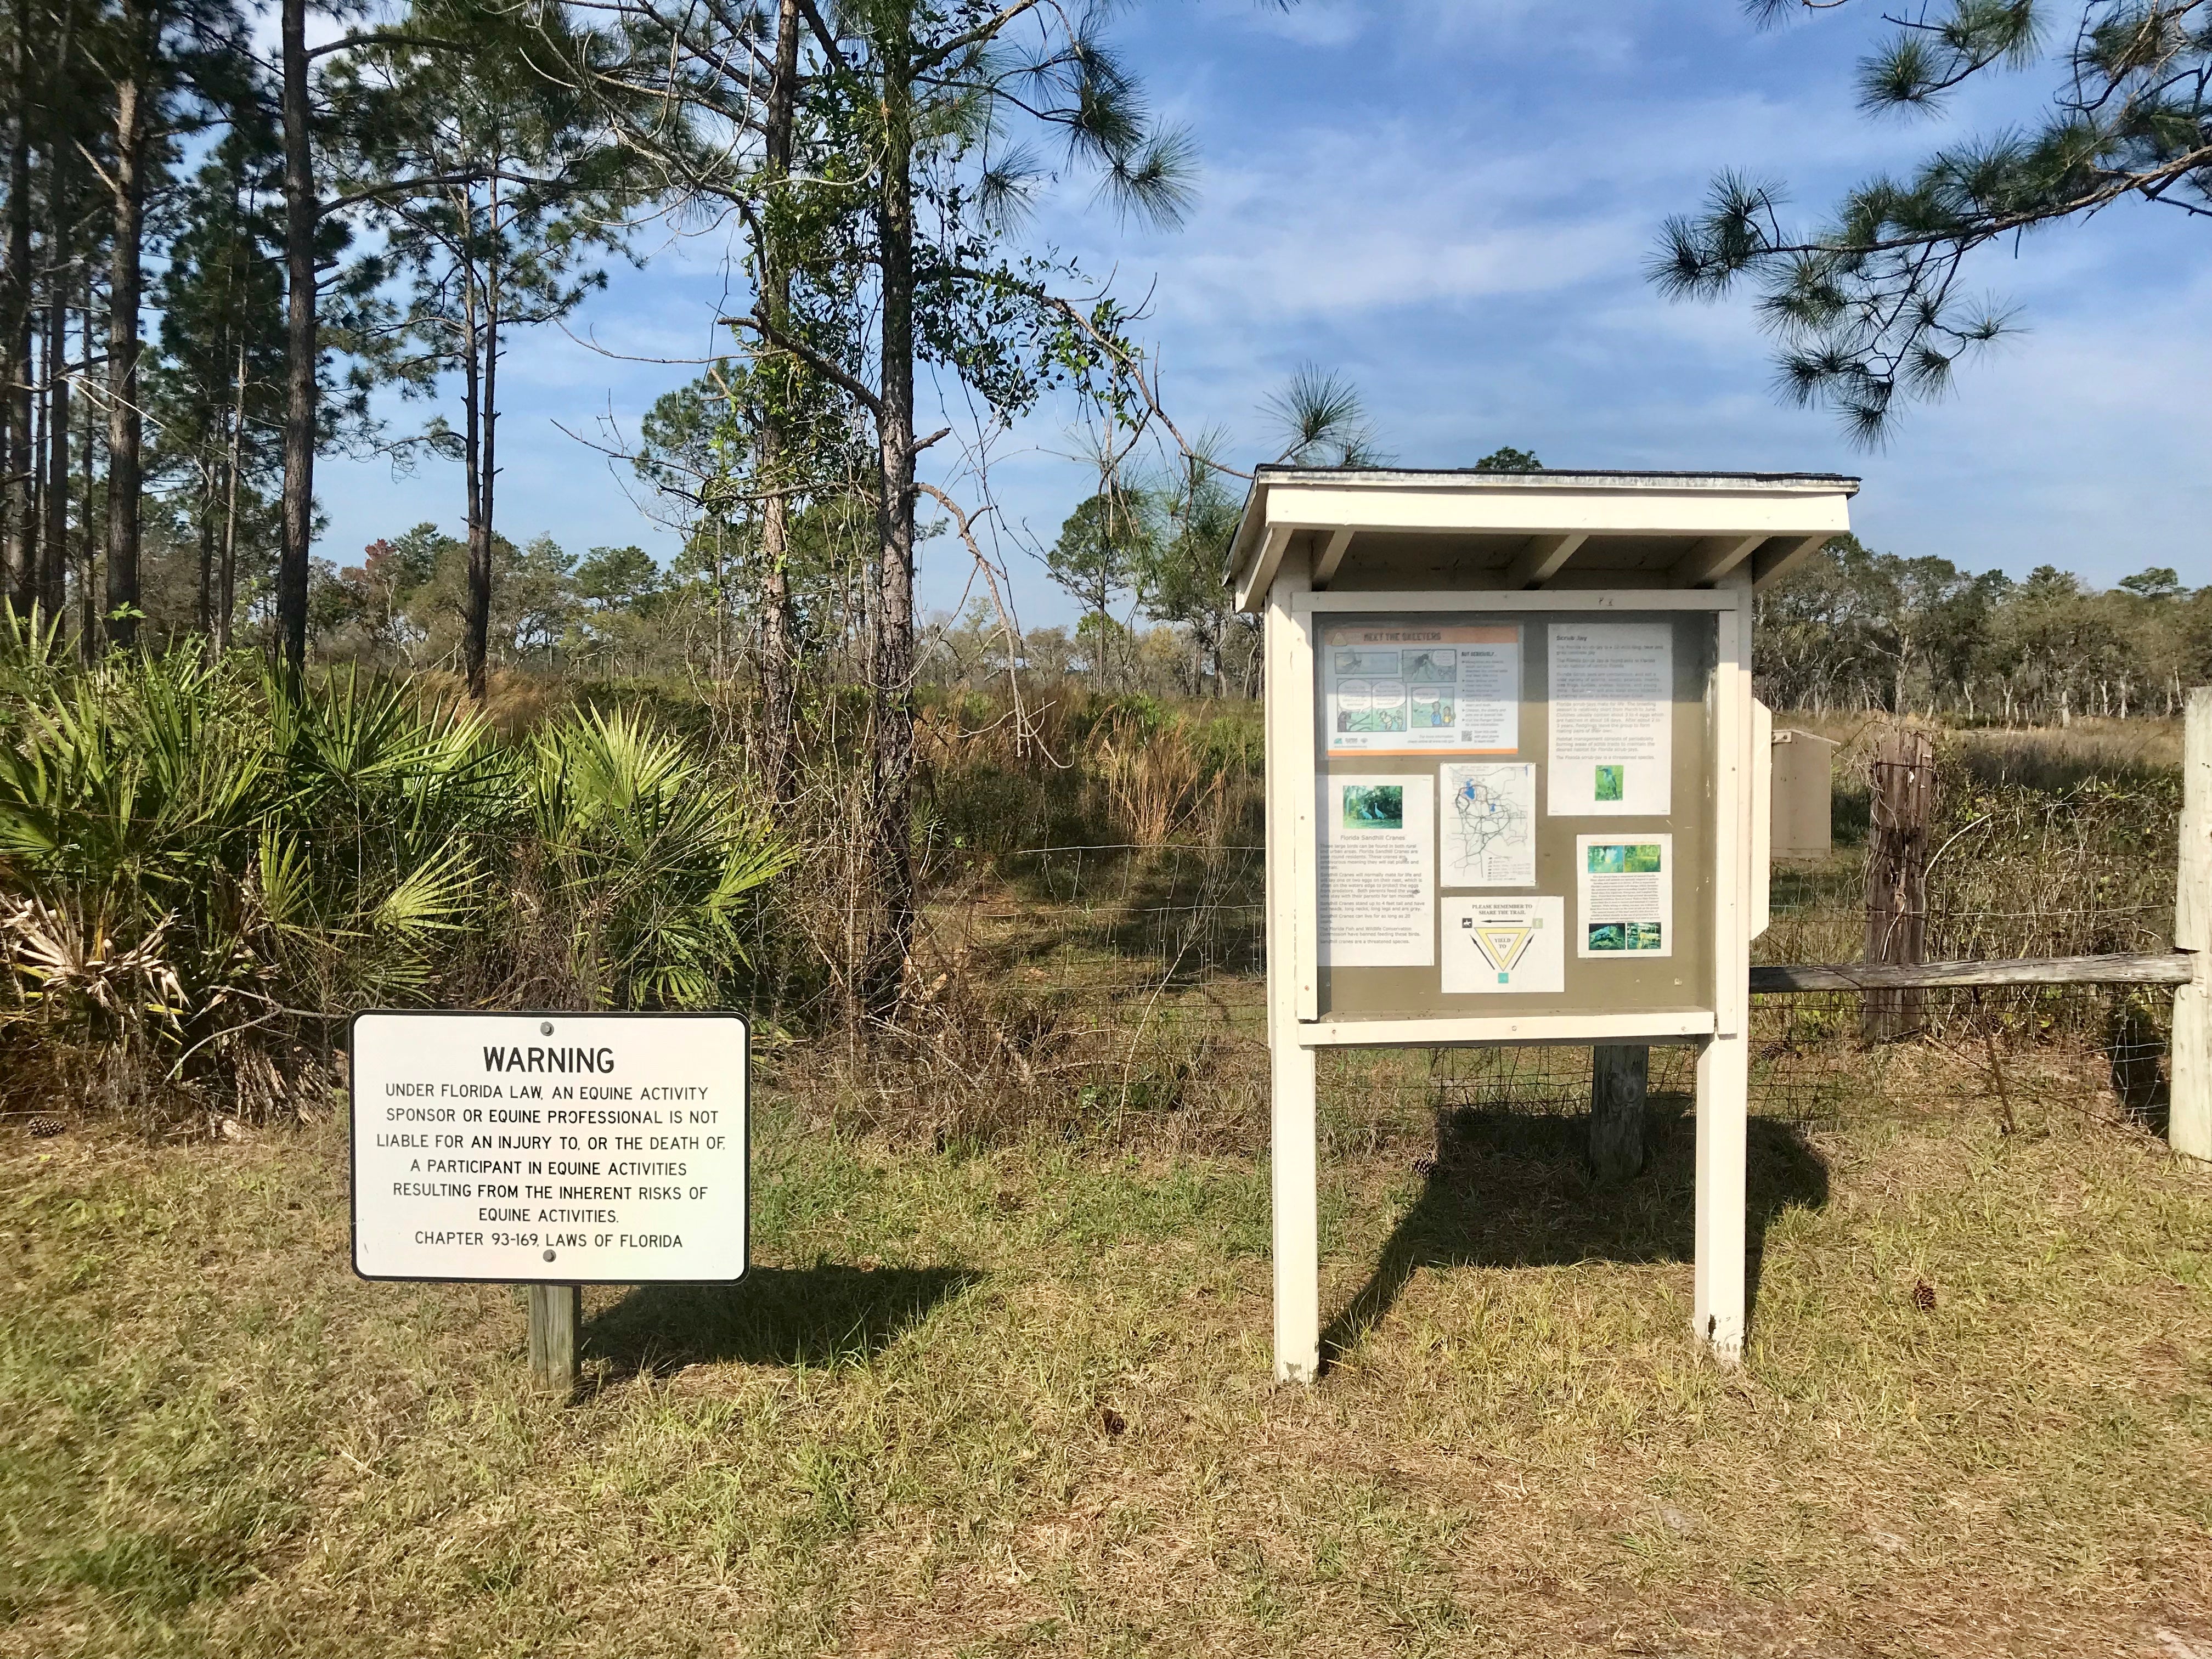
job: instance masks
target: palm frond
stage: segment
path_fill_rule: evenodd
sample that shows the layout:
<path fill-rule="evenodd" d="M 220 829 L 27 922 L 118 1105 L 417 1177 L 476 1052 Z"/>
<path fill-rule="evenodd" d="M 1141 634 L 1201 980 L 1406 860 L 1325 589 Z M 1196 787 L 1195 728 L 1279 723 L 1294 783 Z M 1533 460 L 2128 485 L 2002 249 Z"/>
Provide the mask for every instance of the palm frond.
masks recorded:
<path fill-rule="evenodd" d="M 1370 455 L 1374 450 L 1373 436 L 1360 395 L 1351 381 L 1340 374 L 1307 362 L 1297 368 L 1283 390 L 1267 398 L 1262 410 L 1285 443 L 1278 460 L 1296 465 L 1364 465 L 1348 457 Z"/>

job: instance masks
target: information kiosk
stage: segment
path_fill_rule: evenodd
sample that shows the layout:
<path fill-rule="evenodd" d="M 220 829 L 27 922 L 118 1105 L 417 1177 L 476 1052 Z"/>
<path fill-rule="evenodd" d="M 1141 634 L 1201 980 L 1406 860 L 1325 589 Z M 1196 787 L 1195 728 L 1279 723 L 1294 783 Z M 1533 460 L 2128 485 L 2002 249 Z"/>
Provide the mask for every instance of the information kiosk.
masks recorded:
<path fill-rule="evenodd" d="M 1686 1043 L 1697 1046 L 1694 1334 L 1725 1360 L 1740 1356 L 1745 1326 L 1748 943 L 1765 927 L 1768 728 L 1751 695 L 1752 594 L 1847 526 L 1856 479 L 1832 476 L 1261 468 L 1232 546 L 1231 578 L 1240 608 L 1265 615 L 1268 1030 L 1271 1055 L 1275 1348 L 1279 1377 L 1310 1379 L 1319 1361 L 1316 1053 L 1327 1046 Z"/>

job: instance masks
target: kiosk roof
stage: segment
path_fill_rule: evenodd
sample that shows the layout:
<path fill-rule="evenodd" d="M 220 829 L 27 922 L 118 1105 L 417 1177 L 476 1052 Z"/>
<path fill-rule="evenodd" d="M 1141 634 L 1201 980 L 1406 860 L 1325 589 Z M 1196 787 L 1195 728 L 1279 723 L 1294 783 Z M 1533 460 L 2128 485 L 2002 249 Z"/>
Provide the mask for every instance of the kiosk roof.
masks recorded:
<path fill-rule="evenodd" d="M 1860 480 L 1841 474 L 1546 470 L 1530 472 L 1267 465 L 1258 468 L 1232 546 L 1228 574 L 1243 609 L 1258 609 L 1285 554 L 1296 545 L 1308 551 L 1315 586 L 1345 590 L 1708 586 L 1745 568 L 1763 585 L 1848 526 L 1848 502 Z"/>

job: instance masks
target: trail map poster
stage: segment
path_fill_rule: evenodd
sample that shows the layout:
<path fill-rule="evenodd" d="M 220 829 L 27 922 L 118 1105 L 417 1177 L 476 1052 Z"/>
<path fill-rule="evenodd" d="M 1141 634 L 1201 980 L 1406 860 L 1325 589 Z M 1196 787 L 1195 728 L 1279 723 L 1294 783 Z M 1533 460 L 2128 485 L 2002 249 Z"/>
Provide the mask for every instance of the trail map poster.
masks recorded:
<path fill-rule="evenodd" d="M 1528 887 L 1535 884 L 1535 769 L 1533 763 L 1448 763 L 1441 768 L 1440 834 L 1442 887 Z"/>
<path fill-rule="evenodd" d="M 1673 955 L 1673 836 L 1662 835 L 1616 836 L 1583 836 L 1577 837 L 1577 956 L 1582 958 L 1668 957 Z"/>
<path fill-rule="evenodd" d="M 1674 669 L 1672 626 L 1666 623 L 1549 624 L 1550 706 L 1547 810 L 1553 817 L 1667 815 L 1670 811 Z"/>
<path fill-rule="evenodd" d="M 1318 869 L 1318 961 L 1326 967 L 1434 965 L 1433 776 L 1418 775 L 1325 779 L 1322 784 L 1322 830 Z"/>
<path fill-rule="evenodd" d="M 1563 989 L 1565 937 L 1563 899 L 1555 896 L 1528 898 L 1445 898 L 1441 910 L 1442 989 L 1446 994 L 1492 993 L 1559 993 Z"/>
<path fill-rule="evenodd" d="M 1368 627 L 1334 623 L 1323 629 L 1320 643 L 1323 712 L 1328 755 L 1514 754 L 1518 749 L 1518 717 L 1522 684 L 1521 629 L 1516 624 Z"/>

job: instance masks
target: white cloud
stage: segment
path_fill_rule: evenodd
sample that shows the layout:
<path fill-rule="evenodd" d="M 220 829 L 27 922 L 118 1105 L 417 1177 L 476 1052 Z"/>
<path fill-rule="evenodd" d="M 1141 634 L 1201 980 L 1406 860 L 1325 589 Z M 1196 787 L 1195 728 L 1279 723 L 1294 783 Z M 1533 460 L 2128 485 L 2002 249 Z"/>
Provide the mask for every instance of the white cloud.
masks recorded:
<path fill-rule="evenodd" d="M 1303 46 L 1332 48 L 1346 46 L 1365 32 L 1370 23 L 1369 9 L 1358 0 L 1310 0 L 1279 9 L 1263 0 L 1253 0 L 1247 26 Z"/>

